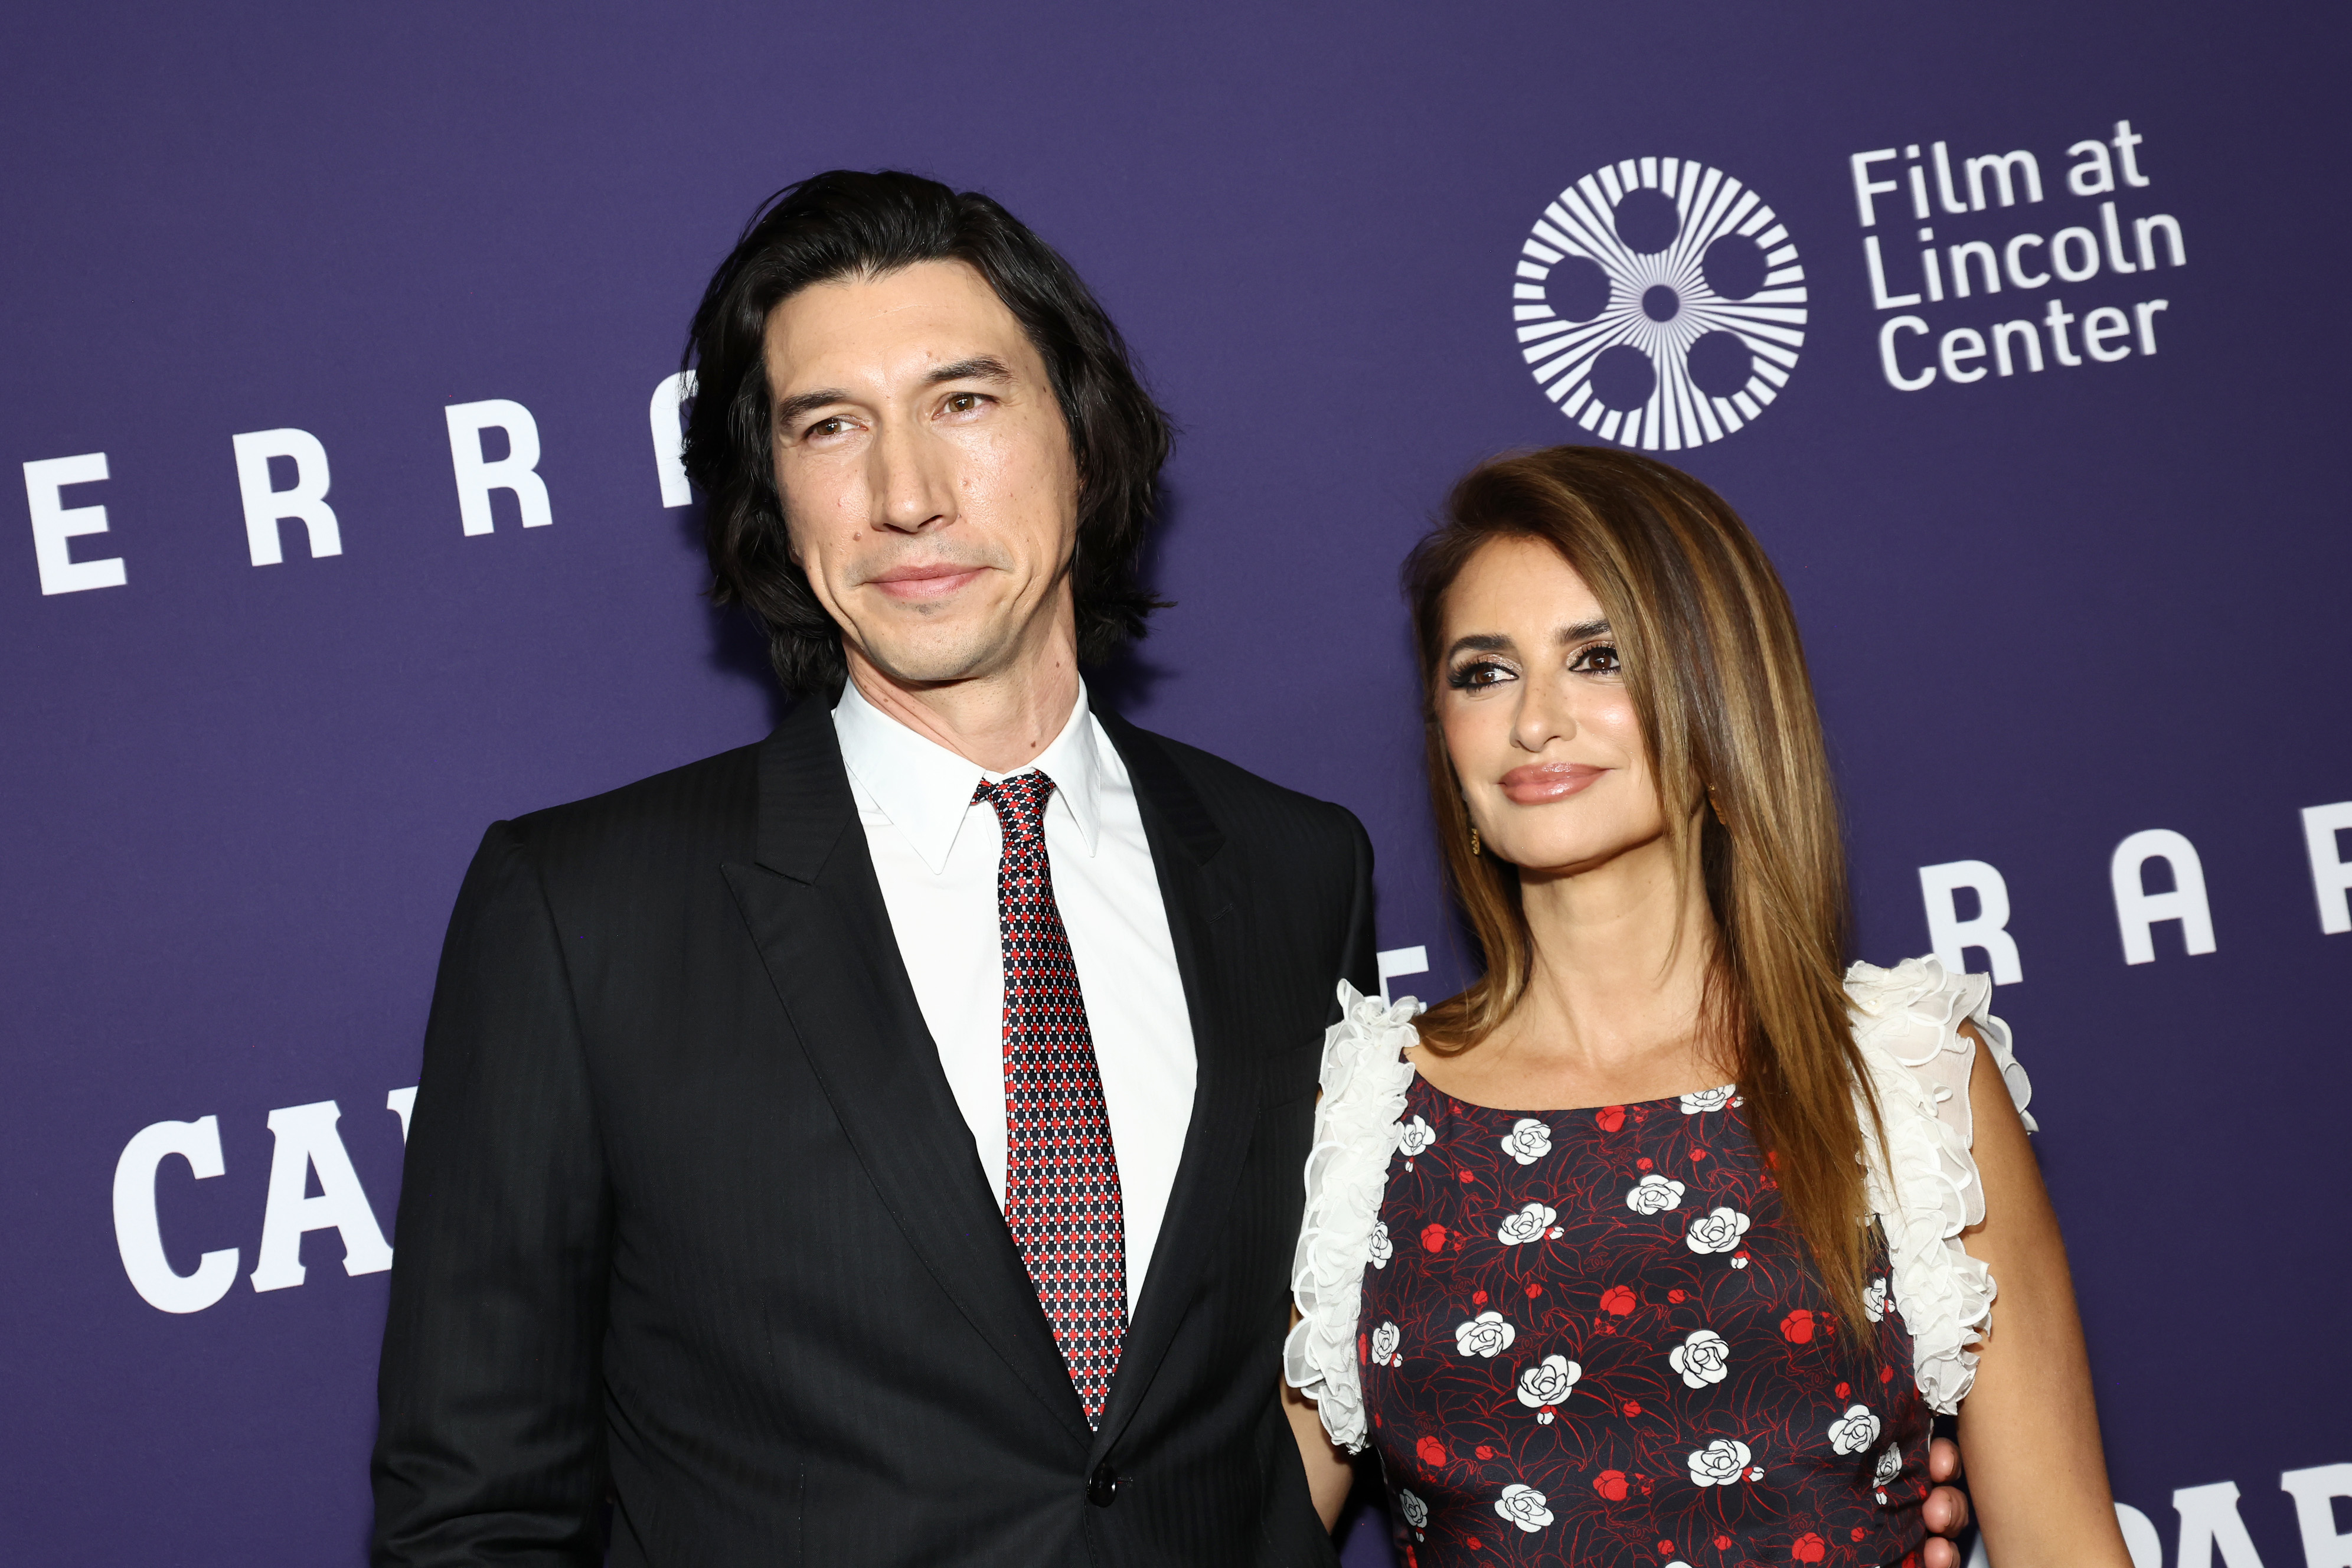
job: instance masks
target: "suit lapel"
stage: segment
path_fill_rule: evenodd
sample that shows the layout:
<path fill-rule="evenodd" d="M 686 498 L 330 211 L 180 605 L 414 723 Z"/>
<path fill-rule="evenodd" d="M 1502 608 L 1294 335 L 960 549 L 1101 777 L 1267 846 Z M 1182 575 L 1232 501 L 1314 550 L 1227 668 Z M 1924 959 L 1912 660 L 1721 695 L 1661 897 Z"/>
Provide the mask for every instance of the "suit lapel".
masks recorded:
<path fill-rule="evenodd" d="M 1193 1108 L 1176 1178 L 1094 1445 L 1095 1458 L 1108 1452 L 1139 1406 L 1197 1291 L 1206 1258 L 1213 1250 L 1253 1127 L 1260 1086 L 1238 988 L 1243 893 L 1239 868 L 1223 849 L 1224 836 L 1158 742 L 1120 719 L 1097 710 L 1135 784 L 1186 998 L 1197 1062 Z"/>
<path fill-rule="evenodd" d="M 764 744 L 760 757 L 758 864 L 723 868 L 797 1037 L 855 1152 L 906 1237 L 958 1309 L 1039 1398 L 1082 1442 L 1089 1437 L 1080 1403 L 992 1192 L 907 975 L 856 813 L 829 712 L 819 701 L 803 701 Z"/>

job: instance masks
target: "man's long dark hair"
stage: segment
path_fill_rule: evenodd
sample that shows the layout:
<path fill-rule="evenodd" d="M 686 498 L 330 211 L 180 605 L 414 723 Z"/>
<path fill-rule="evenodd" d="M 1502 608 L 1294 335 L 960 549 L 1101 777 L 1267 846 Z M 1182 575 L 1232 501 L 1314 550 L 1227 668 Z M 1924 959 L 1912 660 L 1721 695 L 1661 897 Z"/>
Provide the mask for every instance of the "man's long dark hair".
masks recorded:
<path fill-rule="evenodd" d="M 1098 664 L 1144 631 L 1146 616 L 1162 604 L 1138 583 L 1139 557 L 1159 506 L 1159 476 L 1171 446 L 1169 421 L 1142 386 L 1121 335 L 1068 263 L 995 201 L 907 173 L 831 171 L 788 186 L 763 203 L 710 281 L 693 321 L 685 361 L 697 378 L 686 421 L 684 467 L 706 499 L 706 540 L 717 603 L 743 605 L 766 627 L 776 676 L 790 691 L 835 696 L 846 675 L 840 634 L 793 558 L 772 465 L 771 397 L 763 363 L 764 328 L 773 308 L 802 289 L 837 278 L 877 275 L 925 260 L 961 260 L 978 271 L 1020 323 L 1043 361 L 1069 436 L 1081 488 L 1073 584 L 1080 660 Z"/>

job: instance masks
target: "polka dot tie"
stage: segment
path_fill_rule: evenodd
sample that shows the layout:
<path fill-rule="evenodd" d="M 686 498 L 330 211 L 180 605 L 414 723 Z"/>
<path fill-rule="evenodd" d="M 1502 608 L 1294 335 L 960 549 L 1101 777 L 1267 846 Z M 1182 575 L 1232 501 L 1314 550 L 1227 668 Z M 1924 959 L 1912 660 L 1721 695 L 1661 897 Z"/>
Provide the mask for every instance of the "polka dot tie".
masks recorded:
<path fill-rule="evenodd" d="M 1042 820 L 1055 784 L 1034 769 L 994 784 L 982 781 L 973 797 L 993 806 L 1003 832 L 998 886 L 1003 977 L 1003 1048 L 1008 1139 L 1003 1211 L 1091 1425 L 1097 1425 L 1119 1358 L 1126 1323 L 1127 1287 L 1121 1187 L 1095 1050 L 1069 941 L 1054 894 Z"/>

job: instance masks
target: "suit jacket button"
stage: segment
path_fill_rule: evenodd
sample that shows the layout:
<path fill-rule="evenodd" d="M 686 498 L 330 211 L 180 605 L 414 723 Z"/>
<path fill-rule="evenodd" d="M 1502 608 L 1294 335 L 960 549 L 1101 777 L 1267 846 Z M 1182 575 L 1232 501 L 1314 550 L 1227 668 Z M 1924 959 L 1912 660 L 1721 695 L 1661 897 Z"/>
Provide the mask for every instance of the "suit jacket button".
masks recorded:
<path fill-rule="evenodd" d="M 1115 1500 L 1120 1479 L 1111 1463 L 1106 1460 L 1097 1467 L 1089 1479 L 1087 1489 L 1087 1500 L 1097 1507 L 1108 1508 Z"/>

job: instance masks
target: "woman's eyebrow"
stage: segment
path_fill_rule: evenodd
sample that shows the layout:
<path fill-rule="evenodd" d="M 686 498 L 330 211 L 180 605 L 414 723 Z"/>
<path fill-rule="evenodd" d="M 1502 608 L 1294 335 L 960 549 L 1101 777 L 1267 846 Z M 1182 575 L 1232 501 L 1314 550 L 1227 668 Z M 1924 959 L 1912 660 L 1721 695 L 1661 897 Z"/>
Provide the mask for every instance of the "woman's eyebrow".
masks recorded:
<path fill-rule="evenodd" d="M 1607 618 L 1597 618 L 1564 626 L 1556 635 L 1556 640 L 1562 644 L 1582 641 L 1588 638 L 1608 635 L 1612 629 Z"/>
<path fill-rule="evenodd" d="M 1507 636 L 1496 634 L 1471 634 L 1459 637 L 1447 648 L 1445 658 L 1450 658 L 1464 651 L 1497 652 L 1509 650 L 1513 645 L 1511 639 Z"/>

